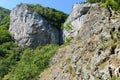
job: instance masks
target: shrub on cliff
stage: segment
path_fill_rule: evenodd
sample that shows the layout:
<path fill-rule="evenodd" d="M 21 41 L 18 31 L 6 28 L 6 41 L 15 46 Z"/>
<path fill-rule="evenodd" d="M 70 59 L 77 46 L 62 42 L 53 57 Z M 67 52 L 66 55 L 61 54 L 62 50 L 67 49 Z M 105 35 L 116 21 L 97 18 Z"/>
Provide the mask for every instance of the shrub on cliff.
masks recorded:
<path fill-rule="evenodd" d="M 97 2 L 101 2 L 103 6 L 108 7 L 106 6 L 110 6 L 112 9 L 116 10 L 120 10 L 120 0 L 87 0 L 87 2 L 93 3 Z"/>

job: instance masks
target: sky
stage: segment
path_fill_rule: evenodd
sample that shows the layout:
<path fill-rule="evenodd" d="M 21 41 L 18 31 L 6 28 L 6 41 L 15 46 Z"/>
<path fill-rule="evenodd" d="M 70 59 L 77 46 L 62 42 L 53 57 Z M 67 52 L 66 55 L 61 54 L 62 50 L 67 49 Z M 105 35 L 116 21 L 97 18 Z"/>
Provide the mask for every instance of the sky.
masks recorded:
<path fill-rule="evenodd" d="M 39 4 L 38 3 L 45 7 L 49 7 L 54 8 L 58 10 L 62 11 L 69 14 L 72 9 L 72 5 L 78 2 L 84 2 L 87 0 L 0 0 L 0 6 L 11 10 L 18 4 L 23 3 L 35 4 Z"/>

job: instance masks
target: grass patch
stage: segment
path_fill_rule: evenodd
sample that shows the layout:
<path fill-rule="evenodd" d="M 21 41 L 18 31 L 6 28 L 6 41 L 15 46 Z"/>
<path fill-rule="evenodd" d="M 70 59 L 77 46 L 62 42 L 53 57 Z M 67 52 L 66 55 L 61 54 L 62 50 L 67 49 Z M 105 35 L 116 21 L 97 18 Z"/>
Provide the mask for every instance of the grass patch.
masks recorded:
<path fill-rule="evenodd" d="M 72 28 L 71 22 L 68 23 L 64 26 L 62 26 L 62 29 L 64 29 L 68 31 Z"/>
<path fill-rule="evenodd" d="M 109 80 L 120 80 L 120 76 L 119 78 L 111 77 L 113 78 L 109 78 Z"/>

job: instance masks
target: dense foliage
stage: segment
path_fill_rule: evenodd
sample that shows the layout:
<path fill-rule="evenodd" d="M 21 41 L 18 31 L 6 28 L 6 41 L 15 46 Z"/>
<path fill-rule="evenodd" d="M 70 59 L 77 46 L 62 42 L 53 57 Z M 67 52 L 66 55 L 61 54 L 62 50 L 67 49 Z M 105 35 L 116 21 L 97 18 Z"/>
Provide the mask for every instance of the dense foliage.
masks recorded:
<path fill-rule="evenodd" d="M 9 22 L 9 15 L 10 11 L 6 9 L 0 7 L 0 44 L 4 43 L 5 42 L 11 41 L 12 39 L 8 30 L 10 20 Z"/>
<path fill-rule="evenodd" d="M 108 7 L 108 6 L 112 7 L 112 9 L 116 10 L 120 10 L 120 0 L 87 0 L 87 2 L 93 3 L 97 2 L 101 2 L 103 6 Z"/>
<path fill-rule="evenodd" d="M 13 42 L 5 42 L 7 43 L 2 43 L 4 44 L 0 45 L 0 79 L 4 77 L 5 74 L 9 74 L 7 73 L 11 70 L 12 66 L 14 66 L 17 62 L 18 61 L 20 60 L 20 56 L 23 50 L 22 48 L 18 47 L 18 45 Z"/>
<path fill-rule="evenodd" d="M 30 48 L 26 47 L 21 47 L 16 44 L 14 43 L 16 42 L 7 42 L 0 45 L 0 66 L 1 64 L 0 69 L 0 79 L 4 78 L 6 80 L 6 79 L 15 80 L 36 80 L 38 77 L 40 73 L 41 72 L 46 68 L 49 66 L 50 58 L 55 54 L 58 49 L 58 45 L 53 45 L 39 46 L 34 50 Z"/>
<path fill-rule="evenodd" d="M 58 48 L 58 46 L 56 45 L 47 45 L 43 47 L 38 46 L 40 47 L 38 47 L 34 50 L 33 50 L 29 48 L 28 48 L 24 51 L 22 56 L 21 57 L 20 61 L 18 63 L 14 68 L 13 66 L 13 70 L 10 72 L 9 76 L 10 74 L 10 80 L 37 80 L 38 77 L 40 73 L 41 72 L 46 68 L 49 66 L 50 59 L 56 52 Z"/>
<path fill-rule="evenodd" d="M 12 39 L 8 30 L 9 24 L 9 17 L 7 15 L 5 18 L 4 16 L 2 23 L 0 23 L 0 44 L 4 43 L 5 42 L 11 41 Z"/>
<path fill-rule="evenodd" d="M 59 30 L 61 27 L 61 26 L 65 21 L 68 16 L 68 15 L 62 12 L 52 8 L 46 7 L 42 7 L 42 6 L 38 4 L 34 5 L 31 4 L 30 6 L 30 4 L 28 5 L 30 10 L 36 12 L 40 15 L 44 17 L 47 21 L 48 20 L 50 24 L 58 28 Z"/>

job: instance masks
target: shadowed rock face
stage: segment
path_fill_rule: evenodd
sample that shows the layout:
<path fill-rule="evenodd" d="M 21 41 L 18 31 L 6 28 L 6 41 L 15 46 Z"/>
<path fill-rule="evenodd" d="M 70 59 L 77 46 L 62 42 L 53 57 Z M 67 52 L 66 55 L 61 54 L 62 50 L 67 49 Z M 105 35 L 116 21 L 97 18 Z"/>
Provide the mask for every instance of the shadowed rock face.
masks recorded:
<path fill-rule="evenodd" d="M 58 44 L 60 39 L 59 38 L 59 31 L 54 27 L 49 24 L 43 17 L 39 15 L 35 12 L 30 12 L 32 11 L 28 10 L 28 6 L 25 4 L 21 4 L 23 5 L 19 5 L 11 11 L 10 18 L 10 25 L 9 30 L 12 35 L 17 43 L 21 45 L 26 45 L 34 48 L 35 47 L 39 45 L 52 44 Z"/>

